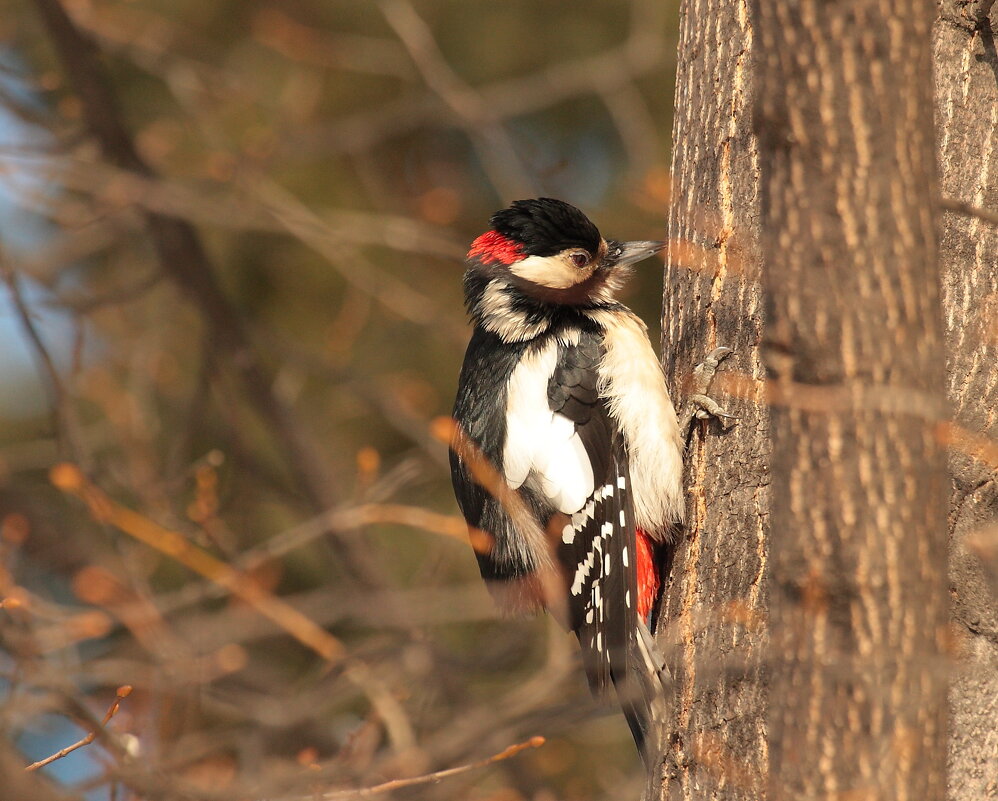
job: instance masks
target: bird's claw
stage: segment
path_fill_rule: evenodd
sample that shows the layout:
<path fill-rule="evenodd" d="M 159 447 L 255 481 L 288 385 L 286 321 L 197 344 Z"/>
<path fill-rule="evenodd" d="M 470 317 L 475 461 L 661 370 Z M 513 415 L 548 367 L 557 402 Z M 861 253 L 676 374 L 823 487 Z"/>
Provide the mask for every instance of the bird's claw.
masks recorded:
<path fill-rule="evenodd" d="M 693 396 L 690 400 L 697 408 L 694 414 L 694 418 L 702 420 L 713 418 L 717 418 L 723 420 L 739 420 L 738 416 L 727 413 L 714 399 L 707 395 L 699 394 Z"/>
<path fill-rule="evenodd" d="M 706 379 L 708 385 L 721 361 L 734 352 L 732 348 L 721 346 L 712 350 L 704 360 L 694 368 L 694 375 L 698 378 L 706 374 Z M 705 392 L 707 387 L 703 387 Z"/>
<path fill-rule="evenodd" d="M 717 419 L 726 430 L 729 426 L 725 421 L 736 421 L 738 417 L 729 413 L 716 402 L 708 393 L 719 364 L 734 351 L 729 347 L 721 346 L 712 350 L 702 362 L 695 367 L 693 373 L 694 382 L 693 393 L 688 400 L 689 408 L 683 417 L 681 430 L 688 438 L 692 430 L 694 420 Z"/>

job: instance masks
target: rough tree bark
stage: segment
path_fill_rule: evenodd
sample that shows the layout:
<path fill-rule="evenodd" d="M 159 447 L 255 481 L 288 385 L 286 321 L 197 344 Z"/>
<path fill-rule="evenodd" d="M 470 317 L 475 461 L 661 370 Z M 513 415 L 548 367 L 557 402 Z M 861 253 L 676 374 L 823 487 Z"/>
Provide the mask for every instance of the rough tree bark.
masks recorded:
<path fill-rule="evenodd" d="M 945 530 L 947 487 L 945 447 L 936 437 L 937 422 L 945 418 L 944 357 L 935 232 L 936 184 L 931 107 L 931 4 L 865 0 L 842 4 L 808 0 L 762 0 L 754 5 L 759 35 L 757 133 L 759 137 L 766 327 L 763 347 L 772 420 L 772 481 L 770 587 L 771 685 L 769 799 L 848 797 L 942 799 L 945 793 L 946 669 L 947 616 Z"/>
<path fill-rule="evenodd" d="M 769 423 L 758 348 L 763 330 L 761 277 L 759 152 L 753 135 L 752 104 L 756 91 L 757 14 L 740 0 L 682 0 L 674 133 L 673 186 L 663 313 L 663 355 L 672 390 L 681 402 L 687 394 L 689 367 L 718 343 L 735 347 L 718 388 L 734 389 L 739 401 L 723 398 L 743 419 L 723 437 L 715 426 L 706 438 L 695 438 L 688 462 L 690 524 L 685 538 L 677 547 L 658 634 L 677 683 L 663 748 L 662 798 L 757 798 L 765 796 L 770 755 L 765 722 L 767 698 L 761 656 L 766 647 L 769 510 Z M 911 512 L 913 531 L 894 527 L 895 545 L 916 536 L 926 548 L 918 559 L 898 558 L 935 601 L 915 603 L 912 620 L 924 624 L 906 643 L 908 657 L 924 649 L 937 654 L 942 646 L 939 571 L 945 560 L 939 551 L 939 453 L 934 443 L 914 433 L 875 458 L 910 461 L 915 469 L 914 481 L 936 492 Z M 911 312 L 920 309 L 938 322 L 937 295 L 930 280 L 927 294 L 905 308 L 903 339 L 919 354 L 897 365 L 867 341 L 859 354 L 871 356 L 868 372 L 852 367 L 856 380 L 924 387 L 927 403 L 903 420 L 921 434 L 931 429 L 926 418 L 941 414 L 939 330 L 928 338 Z M 939 762 L 940 705 L 929 703 L 924 710 L 932 734 L 896 737 L 893 752 L 865 754 L 866 775 L 882 770 L 878 761 L 887 756 L 883 771 L 918 777 L 920 797 L 938 797 L 942 772 Z M 930 279 L 932 240 L 926 195 L 933 187 L 922 168 L 930 164 L 931 133 L 923 127 L 915 149 L 899 153 L 913 169 L 920 200 L 902 197 L 885 201 L 912 204 L 911 234 L 904 232 L 905 269 L 914 266 L 922 283 Z M 924 8 L 922 17 L 897 10 L 905 36 L 863 53 L 859 75 L 876 59 L 894 59 L 916 40 L 921 56 L 897 68 L 921 75 L 912 89 L 923 100 L 928 81 Z M 927 697 L 937 696 L 943 674 L 939 658 L 924 665 L 907 664 L 908 680 L 924 679 Z M 820 340 L 826 352 L 818 370 L 842 378 L 841 342 Z M 830 573 L 811 585 L 810 602 L 827 618 Z M 978 492 L 976 503 L 995 503 L 995 484 L 964 483 Z M 896 606 L 869 612 L 867 620 L 910 619 Z M 888 657 L 881 657 L 883 686 L 900 688 L 905 680 L 891 673 Z M 895 757 L 926 748 L 927 761 L 918 767 Z M 925 102 L 906 107 L 916 128 L 928 107 Z M 876 326 L 888 319 L 883 305 L 879 317 L 844 307 Z M 853 427 L 865 413 L 851 402 L 843 406 Z M 863 426 L 888 417 L 893 431 L 898 419 L 881 411 L 862 419 Z M 808 44 L 787 49 L 788 57 L 813 57 Z M 892 240 L 871 243 L 881 264 Z M 986 180 L 989 168 L 977 162 L 974 180 Z M 865 546 L 851 543 L 853 560 L 875 541 L 868 538 Z M 902 710 L 911 724 L 920 714 L 910 705 Z M 898 155 L 884 152 L 884 169 L 896 164 Z M 793 456 L 784 438 L 782 457 L 788 467 Z M 858 766 L 837 765 L 850 781 Z M 895 148 L 899 127 L 883 132 Z M 768 91 L 777 96 L 786 91 L 783 82 Z M 887 559 L 881 551 L 872 564 L 883 567 Z M 890 488 L 872 484 L 874 498 Z M 935 358 L 933 366 L 921 373 L 916 367 Z M 988 113 L 989 131 L 994 132 L 996 118 Z M 856 134 L 848 125 L 840 132 L 848 138 Z M 923 26 L 912 41 L 910 26 Z M 896 626 L 887 635 L 906 637 Z M 931 538 L 933 507 L 937 539 Z M 780 500 L 789 499 L 784 479 Z M 902 589 L 894 579 L 882 585 Z M 914 584 L 899 597 L 909 599 Z M 770 215 L 771 226 L 785 222 Z M 985 657 L 995 665 L 996 650 Z M 841 74 L 843 63 L 829 65 Z M 837 353 L 838 366 L 826 360 Z"/>
<path fill-rule="evenodd" d="M 949 753 L 949 797 L 954 801 L 970 801 L 998 797 L 998 605 L 995 594 L 998 559 L 998 476 L 993 463 L 976 459 L 972 452 L 954 447 L 950 459 L 952 491 L 948 530 L 950 538 L 950 580 L 958 659 L 950 690 L 951 730 Z M 998 67 L 991 1 L 943 0 L 934 30 L 937 148 L 942 197 L 998 212 Z M 946 342 L 948 351 L 948 392 L 956 424 L 992 442 L 998 439 L 998 225 L 964 213 L 945 213 L 940 222 L 940 245 Z"/>
<path fill-rule="evenodd" d="M 742 375 L 743 399 L 721 398 L 740 421 L 725 433 L 715 424 L 701 424 L 711 435 L 694 437 L 687 460 L 689 526 L 677 548 L 657 637 L 669 662 L 676 685 L 662 749 L 662 799 L 729 799 L 758 797 L 764 788 L 767 765 L 764 719 L 766 694 L 761 661 L 765 643 L 768 482 L 768 412 L 763 400 L 758 346 L 762 335 L 762 304 L 759 247 L 757 150 L 751 128 L 753 33 L 746 3 L 739 0 L 683 0 L 681 7 L 672 174 L 673 184 L 662 325 L 664 362 L 673 396 L 681 402 L 689 393 L 690 369 L 718 344 L 736 350 L 721 366 L 726 375 Z"/>

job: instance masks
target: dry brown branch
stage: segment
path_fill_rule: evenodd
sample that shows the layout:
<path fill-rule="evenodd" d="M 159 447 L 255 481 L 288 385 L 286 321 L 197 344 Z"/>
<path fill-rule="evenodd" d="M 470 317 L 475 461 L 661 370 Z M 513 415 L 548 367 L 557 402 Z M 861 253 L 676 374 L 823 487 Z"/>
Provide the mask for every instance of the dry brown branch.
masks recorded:
<path fill-rule="evenodd" d="M 470 536 L 472 547 L 485 553 L 491 546 L 491 538 L 483 531 L 470 532 L 463 518 L 438 513 L 417 507 L 398 504 L 366 504 L 351 508 L 333 510 L 302 523 L 272 538 L 262 545 L 243 553 L 236 562 L 245 570 L 265 560 L 283 556 L 312 542 L 330 529 L 345 532 L 354 530 L 364 525 L 379 523 L 390 523 L 403 525 L 467 542 Z"/>
<path fill-rule="evenodd" d="M 531 535 L 538 539 L 540 546 L 536 553 L 547 553 L 548 546 L 531 513 L 527 508 L 521 496 L 512 489 L 501 474 L 481 452 L 470 438 L 464 435 L 454 418 L 442 417 L 433 421 L 431 425 L 431 434 L 441 442 L 448 444 L 466 463 L 472 478 L 490 494 L 497 499 L 511 519 L 518 521 L 522 531 L 538 530 Z"/>
<path fill-rule="evenodd" d="M 619 77 L 629 83 L 661 67 L 668 56 L 660 41 L 639 28 L 624 44 L 590 56 L 558 62 L 527 76 L 495 81 L 475 88 L 483 104 L 496 119 L 505 120 L 533 113 L 594 92 L 594 86 L 600 86 L 602 91 L 616 91 L 622 84 L 607 83 L 604 76 Z M 327 153 L 357 152 L 374 146 L 393 136 L 401 136 L 420 126 L 439 123 L 441 102 L 435 94 L 413 98 L 406 98 L 345 117 L 330 124 L 300 133 L 290 139 L 286 146 L 297 153 L 312 151 Z"/>
<path fill-rule="evenodd" d="M 269 619 L 301 643 L 330 663 L 341 661 L 346 653 L 343 643 L 298 610 L 271 594 L 250 576 L 217 559 L 191 543 L 180 534 L 166 529 L 141 515 L 116 503 L 83 476 L 75 466 L 63 463 L 54 467 L 51 472 L 52 483 L 58 488 L 83 500 L 94 519 L 111 525 L 182 564 L 242 599 L 260 614 Z M 396 752 L 405 753 L 415 746 L 415 735 L 405 710 L 384 684 L 361 662 L 354 660 L 346 669 L 345 676 L 364 692 L 384 722 Z"/>
<path fill-rule="evenodd" d="M 506 760 L 528 749 L 539 748 L 545 744 L 545 737 L 535 736 L 526 741 L 515 744 L 492 756 L 476 762 L 415 777 L 391 780 L 375 786 L 354 790 L 338 791 L 322 794 L 324 801 L 340 801 L 340 799 L 365 798 L 388 793 L 396 790 L 435 782 Z"/>
<path fill-rule="evenodd" d="M 837 412 L 858 407 L 872 411 L 909 415 L 930 424 L 933 437 L 946 447 L 954 449 L 998 471 L 998 443 L 947 418 L 944 409 L 920 393 L 907 388 L 888 385 L 815 385 L 784 380 L 764 382 L 764 395 L 767 405 L 816 411 Z M 758 396 L 756 389 L 757 379 L 744 372 L 726 370 L 715 379 L 714 388 L 745 401 L 754 401 Z"/>
<path fill-rule="evenodd" d="M 939 202 L 941 209 L 966 216 L 974 217 L 992 225 L 998 225 L 998 212 L 991 211 L 957 199 L 943 197 Z"/>
<path fill-rule="evenodd" d="M 5 801 L 80 801 L 80 795 L 64 793 L 58 788 L 43 774 L 23 772 L 23 757 L 14 745 L 5 739 L 0 739 L 0 776 L 3 776 L 3 789 Z"/>
<path fill-rule="evenodd" d="M 281 216 L 289 216 L 318 241 L 349 246 L 375 245 L 409 253 L 420 253 L 447 259 L 461 259 L 466 249 L 445 231 L 397 214 L 379 214 L 344 208 L 316 210 L 307 207 L 273 184 L 260 186 L 260 181 L 243 180 L 245 192 L 233 193 L 231 185 L 221 189 L 189 184 L 171 177 L 143 175 L 102 162 L 47 153 L 37 155 L 38 166 L 55 171 L 61 183 L 113 208 L 127 209 L 137 207 L 147 211 L 184 219 L 190 223 L 228 229 L 274 232 L 288 231 L 288 224 Z M 53 202 L 50 197 L 29 205 L 44 208 Z M 17 197 L 14 201 L 27 205 L 28 197 Z M 54 259 L 43 255 L 38 261 L 47 262 Z M 12 161 L 0 151 L 0 159 Z"/>
<path fill-rule="evenodd" d="M 428 95 L 387 104 L 372 111 L 364 111 L 315 135 L 324 152 L 358 152 L 376 145 L 386 136 L 401 135 L 422 124 L 440 124 L 441 102 L 453 112 L 456 100 L 459 123 L 475 134 L 477 110 L 484 109 L 495 122 L 533 113 L 584 95 L 596 94 L 605 100 L 626 145 L 638 147 L 631 159 L 640 165 L 650 152 L 637 127 L 641 123 L 621 115 L 620 95 L 629 109 L 643 115 L 633 101 L 634 81 L 663 65 L 669 54 L 656 33 L 663 23 L 660 9 L 649 10 L 635 2 L 631 31 L 625 43 L 592 56 L 560 61 L 525 77 L 501 80 L 478 87 L 465 85 L 443 58 L 431 34 L 419 38 L 419 31 L 403 19 L 410 43 L 417 46 L 418 58 L 406 47 L 430 88 Z M 415 72 L 394 43 L 371 37 L 349 37 L 318 30 L 292 19 L 282 11 L 266 8 L 253 18 L 254 37 L 264 46 L 271 47 L 294 62 L 378 74 L 396 74 L 408 80 Z M 144 26 L 115 16 L 113 9 L 88 9 L 80 11 L 76 22 L 107 46 L 130 56 L 141 67 L 157 76 L 171 69 L 205 76 L 198 82 L 216 95 L 230 97 L 235 87 L 243 94 L 253 92 L 244 80 L 219 69 L 174 53 L 163 43 L 187 36 L 162 16 L 134 11 L 128 16 L 145 20 L 145 27 L 169 34 L 149 37 L 137 35 Z M 288 144 L 300 152 L 300 140 Z"/>
<path fill-rule="evenodd" d="M 45 758 L 25 767 L 24 771 L 35 771 L 55 761 L 64 757 L 70 753 L 91 743 L 97 738 L 97 729 L 90 732 L 78 741 Z M 105 727 L 118 711 L 122 700 L 128 696 L 132 690 L 131 685 L 122 685 L 116 691 L 116 696 L 101 721 L 101 727 Z"/>
<path fill-rule="evenodd" d="M 275 622 L 297 640 L 329 662 L 339 662 L 346 651 L 340 641 L 296 610 L 265 590 L 249 576 L 210 555 L 176 532 L 168 530 L 139 514 L 116 503 L 94 485 L 89 482 L 78 468 L 66 463 L 54 466 L 50 474 L 54 486 L 83 500 L 95 520 L 113 525 L 125 533 L 179 562 L 241 598 L 260 613 Z"/>
<path fill-rule="evenodd" d="M 418 324 L 429 325 L 439 318 L 439 311 L 433 299 L 372 265 L 366 264 L 360 254 L 345 248 L 331 236 L 328 226 L 316 215 L 289 193 L 273 183 L 261 178 L 249 182 L 248 190 L 260 200 L 283 228 L 326 258 L 347 281 L 405 319 Z"/>

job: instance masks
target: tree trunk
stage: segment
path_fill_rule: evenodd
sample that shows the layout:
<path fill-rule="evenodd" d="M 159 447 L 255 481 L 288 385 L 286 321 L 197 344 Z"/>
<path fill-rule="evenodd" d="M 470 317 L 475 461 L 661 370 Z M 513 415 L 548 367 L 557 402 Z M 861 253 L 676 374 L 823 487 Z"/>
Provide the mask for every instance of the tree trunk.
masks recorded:
<path fill-rule="evenodd" d="M 951 592 L 959 661 L 950 689 L 951 731 L 949 754 L 949 797 L 955 801 L 975 801 L 998 796 L 998 612 L 994 582 L 998 560 L 998 483 L 993 460 L 979 460 L 971 449 L 954 447 L 950 459 L 952 493 L 949 519 Z M 998 56 L 989 16 L 991 3 L 944 0 L 934 31 L 934 51 L 937 141 L 942 196 L 996 212 L 998 204 L 998 128 Z M 995 360 L 998 341 L 998 226 L 965 214 L 947 213 L 940 222 L 940 247 L 946 344 L 948 349 L 948 390 L 955 421 L 963 429 L 992 442 L 998 438 L 998 367 Z"/>
<path fill-rule="evenodd" d="M 734 0 L 683 0 L 681 7 L 669 236 L 662 329 L 664 363 L 674 397 L 680 402 L 689 394 L 690 369 L 718 344 L 736 350 L 722 365 L 723 376 L 741 375 L 742 400 L 719 396 L 740 421 L 723 434 L 716 423 L 702 424 L 687 456 L 688 527 L 676 551 L 658 630 L 658 639 L 676 683 L 663 748 L 662 799 L 730 799 L 759 797 L 765 784 L 767 753 L 764 724 L 766 689 L 761 677 L 765 635 L 768 491 L 768 410 L 763 400 L 758 346 L 762 335 L 762 304 L 759 248 L 757 147 L 750 127 L 754 80 L 751 68 L 753 34 L 745 3 Z"/>
<path fill-rule="evenodd" d="M 772 411 L 772 494 L 770 584 L 772 699 L 770 714 L 770 799 L 846 797 L 941 799 L 945 791 L 946 496 L 945 447 L 933 434 L 945 415 L 943 339 L 936 259 L 935 222 L 936 191 L 931 106 L 930 4 L 860 0 L 847 4 L 766 0 L 756 5 L 760 38 L 758 123 L 767 317 L 764 346 Z"/>
<path fill-rule="evenodd" d="M 804 19 L 762 19 L 739 1 L 684 0 L 681 11 L 671 203 L 663 317 L 663 359 L 674 395 L 683 402 L 691 366 L 717 344 L 735 347 L 714 393 L 742 419 L 725 435 L 713 424 L 694 441 L 687 463 L 690 525 L 675 554 L 658 635 L 677 684 L 663 750 L 662 798 L 757 798 L 765 796 L 770 757 L 762 663 L 766 645 L 767 573 L 776 570 L 778 648 L 772 651 L 776 679 L 771 797 L 846 788 L 931 799 L 940 796 L 944 622 L 941 451 L 929 435 L 943 411 L 940 317 L 934 269 L 932 137 L 925 125 L 929 74 L 926 8 L 890 12 L 892 27 L 872 16 L 868 24 L 806 16 L 811 38 L 777 42 L 803 30 Z M 767 53 L 789 59 L 762 74 L 769 106 L 766 158 L 769 337 L 782 380 L 826 386 L 806 387 L 819 408 L 801 408 L 802 396 L 784 397 L 774 413 L 780 565 L 769 566 L 769 421 L 758 348 L 763 332 L 758 145 L 752 135 L 756 25 L 766 25 Z M 855 715 L 809 715 L 808 699 L 820 709 L 839 703 Z M 811 138 L 786 141 L 786 127 L 793 121 Z M 869 391 L 883 385 L 917 388 L 917 394 Z M 816 697 L 796 690 L 806 680 L 818 681 Z M 805 731 L 814 746 L 793 750 Z M 813 636 L 817 622 L 826 625 L 827 639 Z M 855 655 L 860 646 L 871 648 L 868 662 Z"/>

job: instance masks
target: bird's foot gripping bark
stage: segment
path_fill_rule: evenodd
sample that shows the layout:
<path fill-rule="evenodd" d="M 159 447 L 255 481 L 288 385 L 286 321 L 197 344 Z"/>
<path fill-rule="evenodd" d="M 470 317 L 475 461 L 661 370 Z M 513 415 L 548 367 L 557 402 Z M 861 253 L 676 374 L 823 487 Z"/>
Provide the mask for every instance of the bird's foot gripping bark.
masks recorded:
<path fill-rule="evenodd" d="M 684 437 L 684 441 L 688 441 L 695 420 L 717 419 L 725 429 L 734 424 L 726 421 L 736 421 L 737 417 L 728 413 L 708 394 L 718 366 L 733 350 L 724 346 L 713 349 L 705 360 L 696 366 L 693 373 L 693 393 L 690 397 L 680 421 L 680 430 Z"/>

